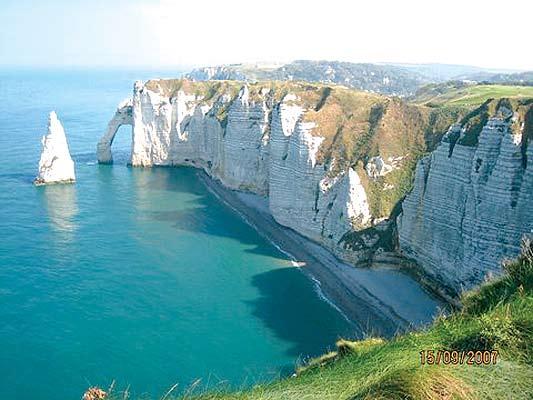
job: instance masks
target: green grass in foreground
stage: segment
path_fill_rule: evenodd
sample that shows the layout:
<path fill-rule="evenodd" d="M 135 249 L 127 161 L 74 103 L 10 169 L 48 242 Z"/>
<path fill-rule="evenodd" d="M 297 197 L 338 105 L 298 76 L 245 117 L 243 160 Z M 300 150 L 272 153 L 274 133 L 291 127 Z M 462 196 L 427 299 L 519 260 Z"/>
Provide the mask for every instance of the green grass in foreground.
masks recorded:
<path fill-rule="evenodd" d="M 230 399 L 298 400 L 311 399 L 389 400 L 412 399 L 437 400 L 460 399 L 500 400 L 511 399 L 533 399 L 533 243 L 524 240 L 522 254 L 517 260 L 504 264 L 505 274 L 502 278 L 485 284 L 477 290 L 466 294 L 463 299 L 463 309 L 447 317 L 441 316 L 426 330 L 399 336 L 389 341 L 373 338 L 355 342 L 342 340 L 337 343 L 338 350 L 316 359 L 299 369 L 296 376 L 242 390 L 232 391 L 222 390 L 178 397 L 207 400 Z M 421 365 L 419 351 L 424 350 L 497 350 L 499 354 L 496 364 L 487 366 L 467 365 Z"/>
<path fill-rule="evenodd" d="M 457 106 L 475 106 L 480 105 L 489 99 L 496 98 L 524 98 L 533 97 L 533 86 L 490 85 L 468 85 L 463 87 L 450 89 L 438 94 L 433 97 L 429 96 L 423 96 L 416 102 L 422 102 L 427 105 L 434 106 L 448 105 Z"/>

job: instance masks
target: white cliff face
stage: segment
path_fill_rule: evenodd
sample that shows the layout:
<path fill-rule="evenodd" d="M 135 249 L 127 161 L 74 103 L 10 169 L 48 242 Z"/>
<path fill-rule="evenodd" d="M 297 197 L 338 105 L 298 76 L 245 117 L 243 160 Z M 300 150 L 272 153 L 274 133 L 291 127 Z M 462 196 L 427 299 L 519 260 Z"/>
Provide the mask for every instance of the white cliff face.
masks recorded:
<path fill-rule="evenodd" d="M 201 168 L 227 187 L 268 196 L 270 212 L 276 221 L 325 246 L 340 258 L 353 263 L 369 260 L 382 251 L 392 251 L 396 243 L 396 226 L 393 220 L 371 215 L 369 201 L 361 179 L 378 182 L 402 165 L 407 153 L 400 155 L 377 156 L 367 161 L 365 170 L 349 167 L 335 168 L 336 159 L 322 165 L 318 157 L 324 138 L 317 134 L 321 127 L 307 117 L 309 111 L 298 93 L 288 93 L 280 100 L 267 88 L 251 91 L 244 85 L 237 95 L 223 92 L 214 97 L 196 87 L 178 87 L 170 93 L 168 87 L 160 87 L 161 81 L 153 81 L 148 85 L 136 82 L 132 102 L 121 103 L 98 147 L 99 162 L 110 162 L 113 137 L 121 124 L 133 125 L 131 162 L 133 166 L 186 165 Z M 526 160 L 533 160 L 533 146 L 524 155 L 521 137 L 511 134 L 509 122 L 492 118 L 481 132 L 477 146 L 460 145 L 457 139 L 465 134 L 461 126 L 453 125 L 437 149 L 418 163 L 414 187 L 403 203 L 403 212 L 398 219 L 399 244 L 403 253 L 418 262 L 431 277 L 458 292 L 480 282 L 486 275 L 499 273 L 502 258 L 518 255 L 521 235 L 533 230 L 533 167 L 526 168 Z M 382 190 L 390 190 L 395 186 L 384 184 Z"/>
<path fill-rule="evenodd" d="M 353 169 L 332 178 L 324 168 L 316 163 L 316 154 L 323 139 L 312 135 L 313 123 L 301 122 L 300 116 L 303 111 L 300 107 L 292 105 L 292 98 L 288 98 L 273 111 L 270 144 L 269 204 L 271 212 L 276 221 L 295 230 L 303 235 L 323 244 L 340 257 L 352 261 L 357 261 L 357 257 L 352 251 L 349 255 L 338 244 L 345 233 L 369 225 L 370 215 L 367 197 L 358 175 Z"/>
<path fill-rule="evenodd" d="M 176 132 L 177 117 L 180 111 L 179 107 L 186 104 L 186 99 L 178 97 L 172 105 L 173 99 L 161 95 L 157 92 L 148 90 L 142 86 L 141 82 L 136 82 L 133 99 L 133 139 L 131 160 L 131 164 L 135 166 L 171 165 L 171 141 L 172 133 Z"/>
<path fill-rule="evenodd" d="M 403 203 L 403 214 L 398 217 L 399 242 L 402 252 L 418 261 L 428 274 L 458 292 L 467 289 L 480 282 L 488 275 L 500 273 L 500 262 L 505 258 L 515 257 L 519 252 L 520 237 L 533 230 L 533 167 L 525 160 L 533 160 L 533 146 L 529 146 L 524 158 L 521 147 L 521 135 L 511 133 L 510 123 L 501 119 L 491 118 L 481 132 L 477 146 L 453 145 L 454 137 L 461 135 L 461 127 L 456 125 L 451 127 L 449 132 L 437 149 L 428 157 L 421 160 L 417 167 L 414 188 Z"/>
<path fill-rule="evenodd" d="M 245 85 L 234 99 L 226 95 L 211 104 L 198 95 L 179 90 L 169 97 L 149 89 L 137 81 L 131 105 L 120 106 L 98 147 L 99 161 L 106 162 L 111 159 L 110 145 L 119 125 L 129 123 L 133 124 L 133 137 L 131 163 L 135 166 L 174 165 L 188 165 L 204 169 L 210 176 L 221 181 L 227 187 L 269 196 L 270 209 L 274 218 L 280 223 L 326 246 L 342 258 L 356 262 L 357 255 L 338 246 L 338 241 L 349 231 L 369 226 L 371 219 L 367 197 L 357 173 L 351 169 L 331 178 L 323 165 L 317 163 L 317 153 L 324 139 L 313 134 L 315 123 L 301 120 L 305 111 L 296 95 L 288 93 L 279 103 L 273 102 L 269 89 L 263 89 L 252 97 Z M 225 110 L 225 118 L 220 118 L 221 110 Z"/>
<path fill-rule="evenodd" d="M 269 156 L 267 127 L 269 110 L 265 103 L 265 97 L 255 102 L 249 99 L 248 89 L 244 87 L 240 92 L 236 100 L 231 103 L 228 110 L 226 125 L 225 129 L 217 130 L 220 135 L 220 157 L 214 159 L 213 174 L 227 186 L 232 188 L 264 194 L 268 194 L 268 168 Z"/>
<path fill-rule="evenodd" d="M 42 137 L 42 152 L 40 157 L 38 174 L 34 181 L 36 185 L 52 183 L 70 183 L 75 181 L 74 163 L 70 155 L 65 132 L 55 112 L 53 111 L 49 114 L 48 131 L 46 135 Z"/>

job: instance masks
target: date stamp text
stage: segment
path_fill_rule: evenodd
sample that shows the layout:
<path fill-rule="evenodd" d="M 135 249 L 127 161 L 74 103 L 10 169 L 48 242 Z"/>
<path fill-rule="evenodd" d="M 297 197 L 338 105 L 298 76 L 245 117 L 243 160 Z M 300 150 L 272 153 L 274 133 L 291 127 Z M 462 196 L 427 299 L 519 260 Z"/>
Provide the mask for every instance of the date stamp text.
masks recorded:
<path fill-rule="evenodd" d="M 478 351 L 434 350 L 423 350 L 419 352 L 421 365 L 478 365 L 482 366 L 495 365 L 498 360 L 498 350 L 486 351 Z"/>

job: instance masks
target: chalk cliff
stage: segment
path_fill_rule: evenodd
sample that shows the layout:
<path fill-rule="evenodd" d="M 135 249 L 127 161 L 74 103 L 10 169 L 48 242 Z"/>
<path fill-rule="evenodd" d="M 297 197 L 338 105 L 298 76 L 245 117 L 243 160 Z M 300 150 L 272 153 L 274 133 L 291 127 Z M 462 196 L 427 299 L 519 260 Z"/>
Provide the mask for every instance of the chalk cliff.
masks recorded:
<path fill-rule="evenodd" d="M 209 86 L 184 87 L 169 93 L 169 82 L 150 82 L 146 85 L 136 83 L 132 101 L 121 104 L 98 145 L 98 160 L 103 163 L 112 162 L 111 145 L 119 126 L 130 123 L 133 127 L 131 164 L 135 166 L 170 165 L 190 165 L 202 168 L 210 175 L 228 187 L 270 196 L 270 208 L 276 220 L 315 240 L 325 242 L 331 250 L 336 248 L 336 243 L 355 223 L 367 226 L 370 222 L 369 206 L 357 172 L 351 169 L 339 173 L 337 177 L 328 178 L 323 166 L 317 164 L 317 150 L 324 139 L 310 134 L 316 123 L 302 120 L 305 109 L 303 100 L 294 94 L 283 95 L 278 88 L 269 87 L 229 86 L 221 87 L 217 96 L 195 91 Z"/>
<path fill-rule="evenodd" d="M 520 237 L 533 230 L 533 169 L 530 164 L 533 159 L 533 148 L 527 144 L 532 135 L 533 109 L 528 103 L 511 105 L 508 101 L 493 101 L 483 105 L 495 108 L 491 111 L 486 111 L 477 128 L 478 132 L 467 123 L 453 125 L 434 152 L 420 161 L 417 167 L 414 188 L 403 203 L 403 212 L 398 219 L 399 242 L 403 252 L 416 260 L 433 279 L 448 285 L 455 293 L 470 288 L 490 275 L 500 273 L 499 263 L 506 258 L 512 258 L 519 254 Z"/>
<path fill-rule="evenodd" d="M 98 159 L 100 163 L 112 163 L 113 159 L 112 160 L 111 146 L 118 130 L 123 125 L 133 125 L 132 110 L 133 108 L 131 99 L 127 99 L 122 102 L 118 106 L 114 116 L 109 123 L 105 133 L 98 143 L 97 148 Z"/>
<path fill-rule="evenodd" d="M 65 133 L 64 129 L 55 112 L 53 111 L 49 114 L 48 129 L 47 134 L 43 136 L 41 141 L 42 145 L 42 151 L 39 163 L 38 174 L 34 182 L 36 185 L 51 183 L 71 183 L 75 181 L 74 163 L 70 155 Z"/>
<path fill-rule="evenodd" d="M 99 162 L 111 162 L 111 144 L 119 125 L 132 124 L 132 145 L 131 162 L 132 166 L 187 165 L 201 168 L 228 187 L 268 196 L 270 210 L 276 221 L 325 246 L 340 258 L 353 263 L 364 263 L 398 249 L 398 239 L 403 252 L 420 263 L 430 276 L 453 288 L 478 282 L 498 264 L 499 257 L 517 255 L 520 234 L 531 227 L 531 207 L 528 199 L 532 192 L 531 172 L 525 168 L 524 144 L 508 132 L 507 124 L 517 124 L 509 120 L 489 120 L 487 115 L 466 115 L 465 110 L 421 107 L 378 95 L 336 87 L 294 82 L 241 83 L 237 82 L 192 82 L 185 80 L 155 80 L 135 83 L 132 101 L 121 104 L 98 146 Z M 416 161 L 438 144 L 450 125 L 461 120 L 463 129 L 454 124 L 433 155 L 420 161 L 416 173 L 414 189 L 404 203 L 397 233 L 396 219 L 404 196 L 411 190 Z"/>

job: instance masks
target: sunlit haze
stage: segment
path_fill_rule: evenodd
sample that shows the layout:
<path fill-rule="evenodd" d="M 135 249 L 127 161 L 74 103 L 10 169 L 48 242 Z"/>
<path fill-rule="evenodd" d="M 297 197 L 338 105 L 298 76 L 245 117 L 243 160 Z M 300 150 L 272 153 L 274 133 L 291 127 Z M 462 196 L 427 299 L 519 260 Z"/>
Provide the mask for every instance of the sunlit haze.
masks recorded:
<path fill-rule="evenodd" d="M 0 38 L 0 61 L 1 65 L 24 66 L 125 66 L 158 67 L 202 65 L 244 62 L 283 62 L 299 59 L 322 59 L 361 62 L 433 63 L 466 64 L 494 68 L 533 69 L 533 54 L 525 44 L 529 40 L 533 2 L 525 0 L 511 0 L 504 2 L 493 0 L 476 1 L 454 0 L 442 1 L 410 0 L 352 1 L 330 0 L 326 1 L 250 0 L 227 1 L 117 0 L 70 1 L 64 0 L 33 1 L 29 0 L 1 0 L 2 34 Z"/>

